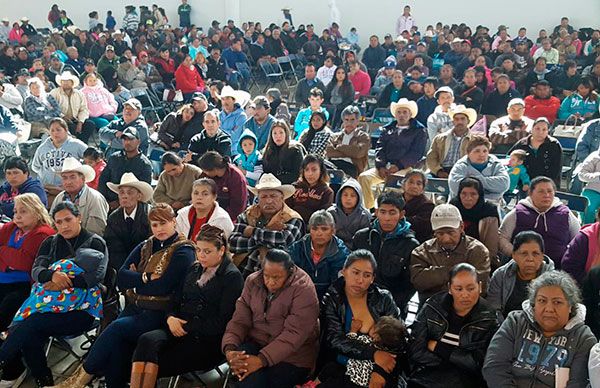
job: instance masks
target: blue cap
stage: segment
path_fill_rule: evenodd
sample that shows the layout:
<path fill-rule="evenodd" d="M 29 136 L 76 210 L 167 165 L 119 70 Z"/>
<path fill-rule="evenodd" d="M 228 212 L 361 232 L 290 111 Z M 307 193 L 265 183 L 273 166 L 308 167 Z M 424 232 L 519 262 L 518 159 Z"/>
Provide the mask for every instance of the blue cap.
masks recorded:
<path fill-rule="evenodd" d="M 409 50 L 416 51 L 416 46 L 413 44 L 409 44 L 405 49 L 405 50 Z"/>
<path fill-rule="evenodd" d="M 396 67 L 396 63 L 397 62 L 389 60 L 391 61 L 387 61 L 384 63 L 384 67 L 387 68 L 394 68 Z"/>

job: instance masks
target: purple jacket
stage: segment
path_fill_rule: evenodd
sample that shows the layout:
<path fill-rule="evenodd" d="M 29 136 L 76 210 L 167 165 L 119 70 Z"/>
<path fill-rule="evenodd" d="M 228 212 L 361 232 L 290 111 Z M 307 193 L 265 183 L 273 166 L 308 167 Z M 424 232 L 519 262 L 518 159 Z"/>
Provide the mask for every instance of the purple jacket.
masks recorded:
<path fill-rule="evenodd" d="M 428 136 L 422 124 L 414 119 L 410 119 L 410 128 L 404 130 L 398 134 L 395 120 L 383 127 L 380 138 L 378 140 L 376 148 L 376 157 L 375 164 L 377 168 L 386 167 L 387 163 L 394 164 L 400 169 L 402 169 L 415 166 L 425 155 Z"/>
<path fill-rule="evenodd" d="M 588 265 L 589 256 L 594 254 L 594 252 L 590 252 L 589 247 L 598 245 L 598 232 L 599 226 L 597 222 L 593 224 L 585 225 L 575 236 L 568 245 L 566 250 L 562 258 L 562 269 L 569 274 L 581 285 L 589 270 Z"/>
<path fill-rule="evenodd" d="M 557 268 L 560 269 L 560 263 L 567 246 L 570 242 L 569 219 L 570 209 L 563 204 L 554 206 L 544 213 L 540 213 L 522 203 L 518 203 L 515 207 L 517 219 L 516 226 L 513 232 L 512 238 L 522 231 L 528 230 L 532 230 L 538 233 L 543 237 L 545 246 L 545 252 L 554 262 Z"/>

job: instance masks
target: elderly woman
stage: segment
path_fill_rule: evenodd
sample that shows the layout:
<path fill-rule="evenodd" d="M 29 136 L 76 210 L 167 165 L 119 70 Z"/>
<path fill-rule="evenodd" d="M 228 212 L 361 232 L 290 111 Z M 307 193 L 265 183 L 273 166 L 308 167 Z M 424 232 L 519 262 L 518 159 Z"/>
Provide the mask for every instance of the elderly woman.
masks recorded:
<path fill-rule="evenodd" d="M 555 195 L 556 187 L 552 179 L 545 177 L 536 177 L 531 182 L 528 197 L 520 201 L 504 218 L 500 226 L 499 245 L 500 252 L 507 256 L 511 255 L 513 251 L 513 246 L 511 242 L 518 233 L 525 230 L 532 230 L 540 234 L 545 242 L 545 252 L 552 260 L 557 268 L 560 268 L 561 260 L 569 242 L 574 238 L 580 228 L 579 220 Z"/>
<path fill-rule="evenodd" d="M 321 312 L 321 321 L 323 337 L 322 349 L 326 361 L 332 362 L 318 378 L 326 385 L 337 386 L 333 382 L 337 383 L 344 374 L 346 361 L 350 358 L 357 360 L 368 360 L 374 364 L 370 380 L 376 386 L 383 386 L 386 382 L 386 378 L 392 380 L 391 374 L 399 360 L 391 352 L 379 349 L 372 345 L 353 340 L 347 336 L 351 329 L 351 323 L 360 322 L 359 334 L 368 334 L 381 317 L 388 316 L 400 319 L 400 311 L 396 305 L 390 292 L 375 285 L 375 274 L 377 270 L 377 263 L 372 253 L 368 250 L 360 249 L 351 253 L 346 260 L 341 272 L 342 276 L 333 283 L 323 298 Z"/>
<path fill-rule="evenodd" d="M 175 214 L 170 205 L 159 203 L 150 211 L 148 216 L 152 232 L 152 236 L 137 246 L 131 253 L 119 271 L 117 284 L 120 289 L 124 290 L 128 303 L 117 319 L 110 323 L 93 344 L 84 363 L 67 379 L 55 388 L 83 388 L 91 382 L 94 376 L 105 375 L 108 388 L 124 387 L 129 379 L 130 361 L 138 338 L 145 333 L 163 327 L 167 313 L 175 296 L 180 290 L 188 270 L 195 260 L 193 244 L 175 231 Z"/>
<path fill-rule="evenodd" d="M 291 134 L 289 125 L 284 120 L 275 120 L 271 129 L 271 132 L 263 153 L 263 173 L 271 173 L 277 177 L 284 184 L 290 184 L 296 181 L 299 177 L 301 169 L 301 165 L 306 152 L 302 144 L 291 141 Z"/>
<path fill-rule="evenodd" d="M 459 185 L 464 178 L 473 177 L 478 179 L 482 183 L 485 197 L 488 200 L 496 203 L 500 201 L 503 195 L 509 187 L 510 179 L 506 168 L 494 155 L 490 155 L 491 144 L 488 139 L 480 136 L 474 136 L 467 146 L 467 154 L 459 160 L 452 168 L 449 175 L 448 181 L 450 192 L 450 197 L 457 197 Z"/>
<path fill-rule="evenodd" d="M 55 98 L 46 93 L 43 81 L 35 77 L 28 80 L 30 93 L 24 101 L 23 106 L 26 120 L 32 124 L 31 133 L 31 138 L 40 137 L 43 133 L 48 133 L 48 129 L 51 119 L 62 116 L 61 109 Z"/>
<path fill-rule="evenodd" d="M 230 216 L 232 220 L 236 220 L 237 216 L 246 209 L 248 192 L 246 186 L 246 179 L 242 172 L 229 161 L 229 158 L 223 156 L 215 151 L 209 151 L 202 156 L 198 161 L 198 165 L 203 171 L 201 177 L 205 177 L 213 179 L 217 186 L 217 200 L 219 204 Z"/>
<path fill-rule="evenodd" d="M 299 180 L 293 183 L 296 190 L 292 196 L 286 202 L 288 206 L 299 213 L 306 223 L 315 211 L 326 209 L 332 205 L 334 196 L 333 190 L 329 186 L 329 176 L 323 158 L 310 154 L 303 159 L 301 166 L 301 175 Z"/>
<path fill-rule="evenodd" d="M 523 310 L 511 312 L 494 336 L 488 348 L 482 372 L 489 387 L 530 387 L 534 386 L 555 387 L 586 387 L 589 381 L 587 366 L 590 349 L 597 342 L 589 327 L 584 324 L 585 309 L 580 303 L 580 293 L 577 285 L 568 274 L 558 271 L 548 271 L 532 281 L 529 289 L 528 298 L 522 305 Z"/>
<path fill-rule="evenodd" d="M 246 280 L 241 296 L 237 301 L 235 311 L 226 328 L 222 341 L 222 348 L 232 373 L 238 379 L 237 387 L 272 387 L 290 388 L 305 381 L 316 362 L 319 332 L 319 308 L 315 288 L 308 274 L 294 264 L 289 254 L 279 249 L 271 249 L 265 256 L 261 270 L 250 275 Z"/>
<path fill-rule="evenodd" d="M 448 292 L 440 292 L 427 300 L 417 315 L 411 329 L 410 357 L 412 372 L 409 378 L 409 386 L 434 388 L 439 387 L 480 387 L 484 385 L 481 371 L 487 347 L 498 326 L 495 310 L 479 295 L 482 291 L 476 268 L 466 262 L 453 266 L 449 276 Z"/>
<path fill-rule="evenodd" d="M 289 248 L 289 252 L 295 264 L 309 274 L 315 286 L 320 301 L 329 287 L 338 277 L 340 271 L 350 252 L 342 240 L 335 236 L 335 222 L 333 216 L 325 210 L 320 210 L 313 213 L 308 222 L 308 227 L 309 233 L 299 240 L 293 243 Z"/>
<path fill-rule="evenodd" d="M 31 193 L 35 194 L 46 207 L 47 205 L 47 195 L 39 179 L 31 177 L 27 161 L 20 157 L 12 157 L 5 160 L 4 165 L 4 173 L 7 180 L 0 187 L 0 215 L 4 215 L 13 219 L 14 211 L 14 198 L 20 194 Z"/>
<path fill-rule="evenodd" d="M 431 215 L 435 206 L 431 200 L 425 196 L 424 191 L 427 182 L 427 178 L 425 174 L 422 170 L 412 170 L 406 174 L 402 185 L 403 191 L 403 196 L 405 203 L 404 209 L 406 218 L 415 232 L 416 239 L 421 243 L 432 238 L 433 234 L 431 223 Z"/>
<path fill-rule="evenodd" d="M 524 163 L 530 178 L 534 178 L 538 176 L 545 176 L 553 179 L 557 186 L 560 186 L 560 180 L 562 169 L 562 148 L 559 142 L 554 137 L 547 135 L 551 124 L 545 117 L 540 117 L 535 120 L 531 130 L 531 134 L 520 140 L 514 145 L 508 153 L 509 154 L 514 150 L 520 149 L 527 152 Z"/>
<path fill-rule="evenodd" d="M 236 302 L 242 291 L 244 284 L 241 274 L 229 256 L 226 237 L 224 231 L 215 226 L 205 224 L 195 238 L 195 245 L 197 260 L 186 275 L 181 293 L 176 299 L 163 328 L 148 332 L 139 338 L 134 352 L 130 388 L 155 387 L 157 377 L 173 376 L 192 371 L 211 369 L 222 361 L 221 342 L 226 325 L 233 315 Z"/>
<path fill-rule="evenodd" d="M 27 193 L 14 196 L 14 210 L 13 221 L 4 224 L 0 229 L 0 332 L 6 331 L 15 314 L 29 294 L 31 287 L 31 280 L 30 273 L 37 253 L 41 244 L 47 237 L 55 234 L 55 230 L 51 227 L 52 221 L 45 207 L 38 196 L 32 193 Z M 24 370 L 19 357 L 7 363 L 3 369 L 2 380 L 0 386 L 11 386 Z"/>
<path fill-rule="evenodd" d="M 108 258 L 107 246 L 100 237 L 81 228 L 81 216 L 76 206 L 70 202 L 60 202 L 51 214 L 59 234 L 48 238 L 41 244 L 31 272 L 34 283 L 31 294 L 15 315 L 7 339 L 0 349 L 0 369 L 13 360 L 23 358 L 38 386 L 50 386 L 54 384 L 51 371 L 48 366 L 44 350 L 49 337 L 79 335 L 90 330 L 95 319 L 101 317 L 102 303 L 98 286 L 104 277 Z M 69 295 L 68 303 L 64 298 Z"/>
<path fill-rule="evenodd" d="M 554 264 L 550 258 L 544 254 L 544 242 L 541 235 L 533 231 L 522 231 L 516 235 L 513 241 L 513 246 L 512 259 L 494 272 L 491 279 L 487 294 L 486 299 L 503 317 L 507 317 L 510 312 L 516 310 L 521 310 L 522 302 L 527 299 L 527 291 L 531 281 L 546 272 L 554 269 Z"/>
<path fill-rule="evenodd" d="M 207 178 L 200 178 L 193 182 L 191 193 L 191 204 L 181 209 L 178 213 L 176 221 L 176 230 L 190 240 L 194 240 L 196 236 L 204 225 L 211 225 L 220 228 L 228 239 L 234 228 L 233 223 L 227 211 L 220 207 L 217 201 L 218 189 L 217 185 L 213 179 Z"/>
<path fill-rule="evenodd" d="M 498 207 L 485 199 L 483 184 L 477 178 L 471 177 L 467 177 L 460 182 L 457 195 L 450 200 L 450 203 L 458 208 L 461 214 L 464 226 L 465 234 L 474 238 L 480 241 L 487 247 L 490 254 L 490 259 L 494 269 L 498 267 L 497 253 L 498 251 L 498 231 L 500 222 L 499 217 Z"/>

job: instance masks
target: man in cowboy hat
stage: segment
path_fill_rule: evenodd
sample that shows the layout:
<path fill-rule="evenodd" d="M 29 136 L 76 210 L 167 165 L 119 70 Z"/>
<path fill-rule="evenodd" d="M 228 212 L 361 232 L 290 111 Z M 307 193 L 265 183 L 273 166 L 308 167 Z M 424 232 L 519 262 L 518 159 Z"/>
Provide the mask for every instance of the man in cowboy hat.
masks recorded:
<path fill-rule="evenodd" d="M 390 109 L 396 119 L 382 128 L 381 134 L 377 142 L 375 167 L 360 174 L 358 178 L 363 194 L 364 205 L 368 209 L 373 209 L 375 202 L 372 186 L 384 182 L 390 174 L 394 174 L 401 170 L 413 167 L 423 159 L 427 142 L 427 134 L 422 124 L 415 119 L 418 109 L 416 102 L 402 98 L 397 102 L 391 102 Z"/>
<path fill-rule="evenodd" d="M 135 127 L 129 127 L 125 129 L 120 137 L 123 143 L 123 150 L 117 151 L 110 155 L 108 159 L 105 167 L 100 176 L 98 186 L 98 190 L 106 199 L 109 203 L 110 209 L 113 210 L 119 206 L 118 197 L 110 187 L 111 183 L 116 184 L 125 173 L 132 173 L 143 182 L 151 183 L 152 179 L 152 168 L 150 160 L 140 152 L 140 135 Z"/>
<path fill-rule="evenodd" d="M 76 89 L 79 84 L 79 78 L 71 72 L 66 71 L 56 77 L 56 83 L 60 86 L 49 93 L 59 104 L 61 110 L 62 116 L 68 124 L 70 132 L 84 143 L 87 143 L 95 128 L 94 123 L 89 118 L 89 112 L 84 94 L 78 89 Z"/>
<path fill-rule="evenodd" d="M 37 30 L 29 23 L 30 19 L 27 17 L 22 17 L 20 20 L 22 23 L 20 27 L 23 31 L 25 35 L 29 36 L 29 37 L 37 35 Z"/>
<path fill-rule="evenodd" d="M 140 139 L 140 149 L 143 154 L 147 154 L 149 143 L 148 127 L 144 118 L 141 113 L 142 105 L 140 101 L 132 97 L 124 103 L 123 114 L 122 118 L 111 122 L 107 126 L 100 129 L 99 134 L 100 140 L 109 147 L 106 151 L 106 155 L 110 155 L 115 152 L 124 149 L 123 141 L 121 137 L 125 129 L 132 127 L 136 129 Z"/>
<path fill-rule="evenodd" d="M 227 85 L 223 87 L 223 88 L 219 96 L 222 104 L 222 109 L 219 116 L 221 123 L 221 129 L 231 137 L 231 154 L 234 158 L 238 153 L 238 145 L 240 136 L 243 131 L 244 125 L 247 120 L 247 116 L 244 110 L 244 108 L 250 99 L 250 93 L 240 90 L 234 90 L 231 86 Z"/>
<path fill-rule="evenodd" d="M 451 87 L 447 86 L 439 87 L 434 94 L 434 98 L 436 98 L 438 104 L 433 113 L 427 118 L 427 129 L 429 140 L 432 141 L 435 136 L 446 131 L 452 127 L 452 122 L 449 116 L 448 112 L 454 105 L 454 93 Z"/>
<path fill-rule="evenodd" d="M 433 175 L 439 178 L 447 178 L 452 167 L 458 160 L 466 154 L 467 146 L 472 137 L 468 129 L 477 121 L 477 115 L 476 111 L 463 105 L 458 105 L 449 111 L 449 114 L 453 123 L 453 128 L 438 135 L 433 139 L 431 147 L 427 154 L 426 163 L 427 167 Z"/>
<path fill-rule="evenodd" d="M 82 164 L 79 160 L 72 157 L 68 157 L 64 160 L 61 172 L 62 185 L 64 190 L 59 193 L 54 200 L 51 207 L 50 214 L 59 203 L 66 201 L 72 202 L 77 206 L 81 213 L 82 219 L 81 225 L 84 229 L 102 236 L 104 231 L 109 208 L 108 204 L 102 195 L 97 191 L 86 185 L 87 182 L 91 182 L 95 177 L 95 172 L 93 168 L 87 165 Z"/>
<path fill-rule="evenodd" d="M 285 204 L 285 200 L 293 195 L 295 188 L 291 185 L 282 185 L 280 180 L 268 172 L 262 175 L 255 187 L 247 187 L 258 199 L 258 203 L 247 208 L 243 213 L 239 215 L 233 231 L 229 239 L 231 251 L 235 254 L 234 260 L 238 266 L 246 259 L 244 271 L 245 277 L 257 270 L 268 249 L 277 248 L 286 248 L 302 237 L 304 226 L 301 216 Z"/>
<path fill-rule="evenodd" d="M 127 172 L 122 175 L 119 183 L 106 183 L 109 189 L 118 195 L 118 199 L 119 207 L 108 216 L 107 226 L 104 234 L 104 238 L 107 244 L 109 252 L 109 265 L 118 271 L 131 251 L 141 242 L 148 238 L 151 233 L 148 217 L 150 207 L 148 203 L 152 197 L 152 187 L 148 183 L 138 180 L 133 173 Z"/>

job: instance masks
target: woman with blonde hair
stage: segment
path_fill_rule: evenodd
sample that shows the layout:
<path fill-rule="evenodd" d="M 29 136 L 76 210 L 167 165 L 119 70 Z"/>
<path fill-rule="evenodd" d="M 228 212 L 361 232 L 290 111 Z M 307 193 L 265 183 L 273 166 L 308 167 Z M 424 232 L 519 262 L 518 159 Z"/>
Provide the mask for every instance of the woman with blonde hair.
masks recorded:
<path fill-rule="evenodd" d="M 28 296 L 31 288 L 31 270 L 39 248 L 43 241 L 49 236 L 56 233 L 52 227 L 52 221 L 44 205 L 35 193 L 26 193 L 14 197 L 14 219 L 0 228 L 0 332 L 6 331 L 18 309 Z M 3 369 L 1 387 L 3 382 L 15 380 L 20 376 L 25 368 L 19 358 L 6 364 Z"/>

